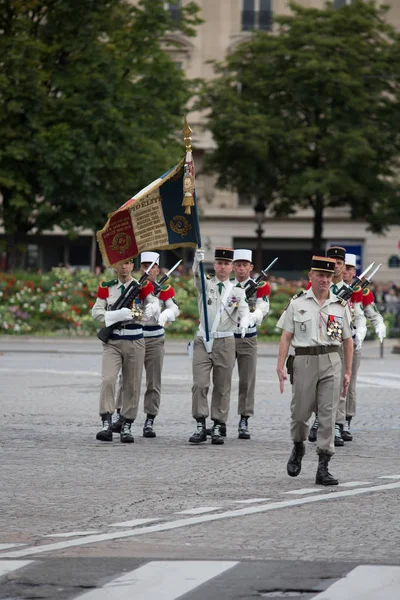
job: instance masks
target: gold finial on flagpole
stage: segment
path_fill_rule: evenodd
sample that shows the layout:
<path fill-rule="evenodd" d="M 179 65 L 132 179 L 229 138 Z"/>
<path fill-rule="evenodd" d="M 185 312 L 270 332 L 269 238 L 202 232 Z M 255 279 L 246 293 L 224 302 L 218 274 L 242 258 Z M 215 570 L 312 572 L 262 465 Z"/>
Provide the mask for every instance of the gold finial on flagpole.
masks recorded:
<path fill-rule="evenodd" d="M 188 124 L 187 119 L 185 114 L 184 121 L 184 126 L 182 130 L 182 133 L 184 137 L 184 140 L 187 152 L 191 152 L 192 150 L 191 144 L 192 140 L 191 136 L 192 130 Z"/>
<path fill-rule="evenodd" d="M 183 193 L 184 195 L 182 204 L 185 208 L 185 214 L 191 214 L 191 209 L 194 205 L 195 178 L 194 171 L 194 166 L 192 154 L 191 137 L 192 130 L 188 124 L 186 116 L 184 118 L 184 126 L 182 132 L 186 148 L 186 155 L 184 168 L 183 185 Z"/>

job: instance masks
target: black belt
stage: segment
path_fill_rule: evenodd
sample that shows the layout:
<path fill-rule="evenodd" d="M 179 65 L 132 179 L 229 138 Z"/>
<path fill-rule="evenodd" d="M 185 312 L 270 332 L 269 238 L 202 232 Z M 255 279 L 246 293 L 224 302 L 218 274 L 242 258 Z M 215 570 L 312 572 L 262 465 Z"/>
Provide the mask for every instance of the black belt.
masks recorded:
<path fill-rule="evenodd" d="M 314 346 L 310 347 L 303 347 L 295 348 L 295 355 L 321 355 L 335 352 L 339 352 L 339 346 Z"/>

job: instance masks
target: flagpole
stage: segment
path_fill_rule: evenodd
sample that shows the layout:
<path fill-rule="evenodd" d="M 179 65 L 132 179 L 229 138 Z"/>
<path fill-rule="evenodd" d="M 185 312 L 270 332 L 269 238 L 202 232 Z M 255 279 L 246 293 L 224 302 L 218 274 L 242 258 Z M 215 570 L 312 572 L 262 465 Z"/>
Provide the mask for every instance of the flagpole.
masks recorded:
<path fill-rule="evenodd" d="M 209 325 L 208 318 L 205 277 L 203 260 L 199 265 L 201 284 L 201 294 L 203 307 L 205 335 L 206 337 L 206 342 L 210 341 Z M 201 235 L 197 207 L 197 201 L 194 183 L 194 167 L 193 170 L 192 176 L 193 180 L 193 203 L 187 202 L 185 211 L 189 210 L 189 215 L 191 205 L 194 209 L 193 214 L 193 220 L 195 228 L 198 248 L 201 248 Z M 191 135 L 192 131 L 187 122 L 186 115 L 184 118 L 184 126 L 182 131 L 186 148 L 186 157 L 185 164 L 191 162 L 193 166 L 193 163 L 191 142 L 192 140 Z M 184 191 L 184 197 L 188 193 Z M 185 185 L 185 176 L 184 178 L 184 187 Z"/>

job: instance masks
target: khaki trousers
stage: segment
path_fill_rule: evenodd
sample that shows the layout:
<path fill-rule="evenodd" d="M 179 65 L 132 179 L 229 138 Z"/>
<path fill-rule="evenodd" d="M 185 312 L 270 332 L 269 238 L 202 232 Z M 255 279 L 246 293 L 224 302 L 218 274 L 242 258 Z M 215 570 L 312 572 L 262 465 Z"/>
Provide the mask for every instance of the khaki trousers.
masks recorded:
<path fill-rule="evenodd" d="M 313 412 L 318 413 L 317 453 L 326 452 L 333 455 L 335 451 L 334 444 L 334 429 L 337 406 L 339 399 L 341 380 L 341 362 L 338 352 L 316 356 L 306 355 L 295 356 L 293 366 L 294 380 L 292 390 L 291 415 L 291 437 L 294 442 L 303 441 L 307 439 L 309 428 L 308 422 Z"/>
<path fill-rule="evenodd" d="M 122 391 L 122 404 L 121 415 L 127 419 L 134 420 L 137 415 L 140 393 L 141 380 L 144 362 L 145 350 L 145 344 L 143 338 L 136 340 L 110 340 L 107 344 L 103 344 L 102 369 L 102 379 L 100 395 L 100 406 L 99 411 L 101 415 L 108 413 L 113 414 L 115 405 L 115 394 L 116 380 L 120 370 L 122 369 L 123 386 Z"/>
<path fill-rule="evenodd" d="M 350 416 L 354 417 L 356 413 L 356 387 L 358 371 L 360 366 L 361 360 L 361 349 L 356 350 L 354 347 L 353 359 L 352 364 L 352 374 L 350 382 L 347 396 L 346 401 L 346 417 Z"/>
<path fill-rule="evenodd" d="M 212 375 L 213 387 L 211 401 L 211 419 L 226 423 L 229 411 L 232 373 L 235 361 L 235 337 L 230 337 L 214 339 L 212 352 L 207 354 L 202 338 L 197 337 L 194 343 L 194 351 L 192 367 L 193 373 L 192 400 L 192 414 L 194 418 L 207 418 L 209 414 L 208 402 L 207 398 L 210 385 L 210 375 L 212 370 Z"/>
<path fill-rule="evenodd" d="M 341 386 L 339 394 L 339 401 L 336 414 L 336 423 L 343 425 L 346 421 L 346 397 L 341 396 L 342 386 Z M 344 374 L 344 355 L 343 344 L 339 348 L 339 355 L 341 360 L 342 366 L 341 378 L 341 382 L 343 382 Z"/>
<path fill-rule="evenodd" d="M 256 373 L 257 359 L 257 336 L 253 336 L 248 338 L 235 338 L 236 354 L 238 368 L 239 382 L 238 405 L 238 414 L 242 416 L 254 416 L 255 394 Z"/>
<path fill-rule="evenodd" d="M 144 396 L 144 413 L 156 416 L 159 412 L 161 393 L 161 377 L 165 352 L 165 339 L 163 335 L 159 337 L 149 337 L 145 338 L 145 359 L 144 363 L 146 375 L 146 390 Z"/>

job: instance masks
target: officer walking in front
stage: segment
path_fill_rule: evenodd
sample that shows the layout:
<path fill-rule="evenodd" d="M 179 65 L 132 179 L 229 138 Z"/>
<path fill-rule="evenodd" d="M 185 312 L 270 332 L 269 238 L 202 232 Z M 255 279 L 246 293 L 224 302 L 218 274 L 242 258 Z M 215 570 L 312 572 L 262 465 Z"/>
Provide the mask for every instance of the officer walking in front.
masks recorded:
<path fill-rule="evenodd" d="M 133 267 L 132 261 L 127 261 L 115 267 L 116 279 L 108 282 L 103 282 L 99 288 L 97 299 L 92 309 L 92 318 L 97 321 L 104 321 L 107 327 L 118 323 L 107 343 L 103 343 L 102 378 L 100 397 L 100 414 L 102 421 L 102 429 L 96 434 L 96 439 L 102 441 L 112 441 L 112 416 L 115 406 L 115 390 L 118 373 L 122 370 L 123 382 L 121 415 L 123 419 L 123 424 L 120 433 L 120 441 L 124 443 L 133 443 L 134 439 L 131 433 L 131 425 L 135 419 L 137 414 L 145 352 L 142 324 L 138 319 L 132 317 L 132 310 L 128 308 L 122 308 L 118 310 L 110 310 L 132 281 L 131 275 Z M 140 301 L 144 304 L 146 319 L 158 309 L 158 300 L 152 295 L 153 285 L 147 281 L 142 287 L 139 294 Z M 152 307 L 156 302 L 156 310 Z"/>
<path fill-rule="evenodd" d="M 276 326 L 282 329 L 277 368 L 281 394 L 284 390 L 284 382 L 287 378 L 285 364 L 290 344 L 295 348 L 295 355 L 288 370 L 292 373 L 291 432 L 293 447 L 287 466 L 288 476 L 295 477 L 300 474 L 302 459 L 305 453 L 304 441 L 308 434 L 308 422 L 313 411 L 318 412 L 319 424 L 317 438 L 317 450 L 319 461 L 316 477 L 316 484 L 327 485 L 337 485 L 339 481 L 328 472 L 328 464 L 335 451 L 334 442 L 334 427 L 341 386 L 343 383 L 343 395 L 346 396 L 351 374 L 353 348 L 350 313 L 346 301 L 341 300 L 329 290 L 335 266 L 335 260 L 325 257 L 313 256 L 309 276 L 312 288 L 293 297 Z M 344 353 L 344 375 L 342 379 L 342 365 L 339 353 L 339 348 L 343 342 Z"/>
<path fill-rule="evenodd" d="M 211 443 L 218 445 L 224 444 L 221 428 L 226 425 L 229 409 L 232 373 L 235 361 L 235 342 L 234 333 L 239 325 L 241 336 L 245 336 L 249 323 L 249 309 L 244 290 L 235 286 L 229 281 L 234 253 L 232 248 L 216 248 L 214 266 L 215 276 L 206 281 L 206 306 L 203 305 L 201 291 L 200 262 L 204 261 L 204 252 L 200 249 L 196 250 L 193 268 L 195 284 L 199 292 L 199 305 L 200 323 L 196 339 L 194 343 L 193 358 L 192 414 L 197 423 L 196 431 L 189 439 L 189 443 L 198 444 L 207 440 L 206 419 L 209 414 L 208 401 L 207 397 L 210 384 L 210 376 L 212 371 L 213 385 L 211 404 L 211 418 L 214 423 L 211 433 Z M 209 329 L 209 342 L 206 335 L 204 315 L 207 310 Z"/>
<path fill-rule="evenodd" d="M 243 339 L 239 328 L 234 333 L 239 380 L 238 414 L 240 418 L 238 428 L 238 439 L 247 439 L 251 437 L 248 425 L 248 419 L 254 415 L 257 354 L 257 327 L 269 313 L 269 302 L 268 297 L 270 290 L 268 282 L 261 281 L 254 293 L 248 300 L 250 311 L 250 325 Z M 245 289 L 254 268 L 252 261 L 252 251 L 248 249 L 235 249 L 233 260 L 233 270 L 235 274 L 233 284 Z"/>

